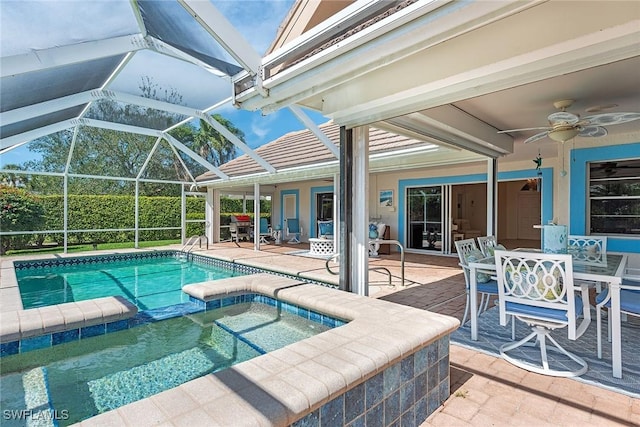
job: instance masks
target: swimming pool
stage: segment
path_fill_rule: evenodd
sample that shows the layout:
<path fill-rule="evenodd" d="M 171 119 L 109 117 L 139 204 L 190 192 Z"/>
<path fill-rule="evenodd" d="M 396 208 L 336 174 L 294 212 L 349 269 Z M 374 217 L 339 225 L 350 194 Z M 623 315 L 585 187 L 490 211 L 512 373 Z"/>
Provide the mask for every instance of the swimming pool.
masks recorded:
<path fill-rule="evenodd" d="M 188 297 L 181 291 L 183 285 L 237 276 L 252 273 L 249 269 L 229 263 L 220 262 L 216 264 L 203 262 L 202 257 L 189 256 L 185 261 L 177 251 L 164 251 L 131 255 L 79 257 L 58 260 L 34 261 L 16 263 L 16 275 L 24 309 L 111 296 L 122 295 L 141 310 L 148 310 L 188 302 Z"/>
<path fill-rule="evenodd" d="M 13 356 L 3 357 L 0 369 L 2 376 L 0 395 L 3 409 L 11 411 L 41 411 L 41 418 L 55 417 L 61 425 L 67 425 L 145 398 L 211 372 L 216 372 L 238 363 L 328 330 L 345 323 L 337 320 L 317 322 L 309 312 L 307 318 L 300 317 L 289 305 L 261 295 L 250 294 L 238 300 L 243 302 L 214 310 L 146 324 L 125 330 Z"/>

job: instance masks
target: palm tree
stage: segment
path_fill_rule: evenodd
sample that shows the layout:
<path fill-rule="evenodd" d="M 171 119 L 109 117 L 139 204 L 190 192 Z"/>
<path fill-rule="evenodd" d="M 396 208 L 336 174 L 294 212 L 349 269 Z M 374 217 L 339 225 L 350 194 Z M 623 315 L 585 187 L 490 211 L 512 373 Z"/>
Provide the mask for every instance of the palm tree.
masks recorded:
<path fill-rule="evenodd" d="M 200 120 L 200 127 L 194 139 L 194 149 L 204 158 L 214 165 L 219 166 L 233 159 L 236 154 L 236 149 L 235 145 L 221 134 L 204 120 Z M 215 114 L 211 117 L 225 127 L 242 141 L 244 142 L 244 133 L 236 127 L 228 120 L 218 114 Z"/>

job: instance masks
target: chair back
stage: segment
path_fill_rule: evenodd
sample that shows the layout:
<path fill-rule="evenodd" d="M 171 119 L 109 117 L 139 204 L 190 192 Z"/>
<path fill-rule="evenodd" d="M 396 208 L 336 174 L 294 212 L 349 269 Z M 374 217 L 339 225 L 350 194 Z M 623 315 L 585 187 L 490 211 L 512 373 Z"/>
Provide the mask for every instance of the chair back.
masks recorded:
<path fill-rule="evenodd" d="M 479 248 L 485 257 L 488 257 L 493 255 L 489 248 L 494 248 L 497 246 L 497 242 L 495 236 L 490 235 L 488 236 L 482 236 L 477 238 Z"/>
<path fill-rule="evenodd" d="M 460 262 L 459 264 L 463 269 L 467 290 L 470 285 L 469 273 L 470 273 L 468 266 L 467 257 L 471 254 L 480 252 L 476 244 L 476 240 L 472 238 L 468 239 L 459 240 L 454 242 Z"/>
<path fill-rule="evenodd" d="M 596 253 L 600 254 L 602 253 L 606 253 L 607 249 L 607 236 L 590 236 L 572 235 L 568 235 L 568 244 L 569 248 L 579 251 L 583 251 Z"/>
<path fill-rule="evenodd" d="M 267 218 L 261 217 L 260 220 L 260 234 L 270 234 L 269 231 L 269 226 Z"/>
<path fill-rule="evenodd" d="M 298 219 L 296 218 L 288 218 L 286 221 L 288 234 L 291 234 L 300 233 L 300 224 Z"/>
<path fill-rule="evenodd" d="M 572 256 L 568 254 L 551 254 L 528 252 L 495 250 L 495 254 L 499 301 L 500 324 L 504 326 L 511 314 L 528 323 L 547 325 L 554 327 L 568 326 L 568 338 L 574 340 L 584 333 L 590 322 L 588 291 L 585 284 L 581 296 L 577 296 L 574 291 L 573 268 Z M 577 326 L 578 316 L 583 316 L 582 322 Z"/>
<path fill-rule="evenodd" d="M 318 237 L 332 237 L 334 233 L 334 231 L 333 220 L 327 220 L 325 221 L 318 221 Z"/>
<path fill-rule="evenodd" d="M 466 256 L 473 251 L 478 251 L 479 249 L 476 243 L 475 239 L 471 238 L 472 239 L 467 239 L 459 240 L 454 242 L 458 256 L 459 256 L 460 264 L 466 266 L 467 264 Z"/>

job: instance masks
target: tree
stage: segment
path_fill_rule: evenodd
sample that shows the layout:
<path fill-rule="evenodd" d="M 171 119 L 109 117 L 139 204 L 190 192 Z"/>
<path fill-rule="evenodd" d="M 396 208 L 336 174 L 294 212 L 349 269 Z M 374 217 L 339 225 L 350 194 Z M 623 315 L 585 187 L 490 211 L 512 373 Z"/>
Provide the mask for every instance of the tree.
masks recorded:
<path fill-rule="evenodd" d="M 133 178 L 137 177 L 156 141 L 154 137 L 86 126 L 80 126 L 69 166 L 69 172 L 76 174 Z M 162 130 L 183 118 L 179 115 L 144 107 L 123 104 L 110 100 L 101 100 L 94 103 L 86 114 L 87 118 L 139 126 Z M 186 124 L 170 131 L 171 135 L 214 165 L 220 165 L 235 157 L 235 146 L 202 119 L 198 127 Z M 41 154 L 41 160 L 29 162 L 30 170 L 61 172 L 66 168 L 73 135 L 72 131 L 62 131 L 31 142 L 31 149 Z M 164 142 L 159 145 L 141 176 L 161 180 L 187 180 L 188 175 L 168 144 Z M 79 179 L 69 179 L 69 194 L 132 194 L 131 180 Z M 140 87 L 143 96 L 167 102 L 182 103 L 182 96 L 174 89 L 163 89 L 147 77 L 142 80 Z M 48 179 L 38 179 L 33 181 L 33 190 L 40 193 L 59 193 L 61 189 L 60 180 Z M 243 141 L 245 135 L 229 121 L 218 115 L 212 116 Z M 141 183 L 141 194 L 155 195 L 163 184 Z M 190 171 L 203 171 L 202 167 L 183 153 L 179 155 Z M 169 190 L 161 189 L 163 195 L 174 195 L 180 192 L 178 186 L 165 186 Z"/>
<path fill-rule="evenodd" d="M 40 201 L 35 197 L 26 191 L 18 188 L 5 186 L 0 186 L 0 228 L 3 232 L 20 231 L 34 231 L 41 230 L 44 225 L 44 210 Z M 16 235 L 14 236 L 2 236 L 0 243 L 0 254 L 4 255 L 9 248 L 13 247 L 15 248 L 23 246 L 31 239 L 32 235 Z"/>
<path fill-rule="evenodd" d="M 235 145 L 221 134 L 204 120 L 200 120 L 200 128 L 195 136 L 194 147 L 197 152 L 204 158 L 214 165 L 219 166 L 229 161 L 235 157 L 236 153 L 236 149 Z M 228 120 L 218 114 L 215 114 L 211 117 L 225 127 L 242 141 L 244 142 L 244 134 L 241 130 L 237 128 Z"/>

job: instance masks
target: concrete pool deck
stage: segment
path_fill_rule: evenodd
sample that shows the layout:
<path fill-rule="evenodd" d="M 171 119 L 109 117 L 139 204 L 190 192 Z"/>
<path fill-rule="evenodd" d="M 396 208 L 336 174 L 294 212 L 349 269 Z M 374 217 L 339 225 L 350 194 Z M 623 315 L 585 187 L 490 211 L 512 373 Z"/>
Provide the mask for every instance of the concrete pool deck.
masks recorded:
<path fill-rule="evenodd" d="M 556 378 L 535 374 L 516 368 L 504 360 L 452 344 L 450 351 L 451 373 L 451 397 L 421 426 L 512 426 L 516 425 L 555 426 L 577 425 L 584 426 L 638 426 L 640 418 L 640 401 L 612 391 L 562 378 Z M 449 257 L 407 254 L 405 270 L 407 286 L 389 288 L 386 284 L 386 275 L 371 272 L 371 297 L 462 318 L 465 302 L 464 280 L 456 257 Z M 211 246 L 209 251 L 195 251 L 252 265 L 262 264 L 271 269 L 280 268 L 326 278 L 326 282 L 337 283 L 337 277 L 326 273 L 323 260 L 291 255 L 286 253 L 305 249 L 305 245 L 263 245 L 260 252 L 253 251 L 251 243 L 240 243 L 241 248 L 229 242 Z M 371 265 L 388 267 L 394 275 L 393 283 L 399 286 L 399 254 L 393 254 L 370 260 Z M 142 407 L 137 425 L 151 425 L 153 420 L 144 418 L 145 411 Z M 200 425 L 197 421 L 185 419 L 183 424 Z M 0 310 L 5 308 L 5 294 L 1 288 L 2 302 Z M 5 277 L 4 268 L 0 272 L 0 276 Z M 4 262 L 14 257 L 4 257 Z M 32 256 L 37 260 L 43 256 Z M 177 422 L 168 425 L 182 425 Z"/>

